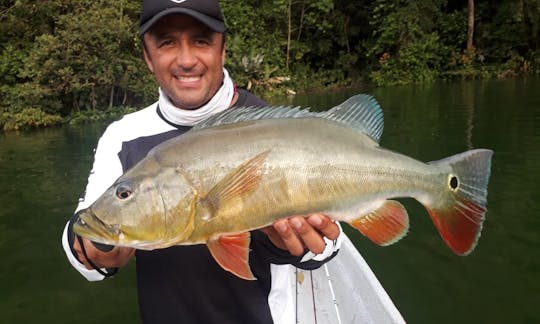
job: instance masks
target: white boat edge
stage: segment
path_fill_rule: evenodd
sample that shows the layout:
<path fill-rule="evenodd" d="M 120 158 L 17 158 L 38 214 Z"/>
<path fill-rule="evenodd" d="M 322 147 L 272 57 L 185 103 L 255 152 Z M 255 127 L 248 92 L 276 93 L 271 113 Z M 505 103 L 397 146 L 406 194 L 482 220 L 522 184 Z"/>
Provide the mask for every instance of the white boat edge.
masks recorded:
<path fill-rule="evenodd" d="M 291 266 L 292 285 L 291 289 L 295 298 L 296 324 L 346 324 L 371 323 L 382 324 L 386 323 L 393 324 L 405 323 L 404 319 L 379 281 L 367 263 L 347 236 L 345 235 L 338 255 L 322 267 L 316 270 L 302 270 Z"/>

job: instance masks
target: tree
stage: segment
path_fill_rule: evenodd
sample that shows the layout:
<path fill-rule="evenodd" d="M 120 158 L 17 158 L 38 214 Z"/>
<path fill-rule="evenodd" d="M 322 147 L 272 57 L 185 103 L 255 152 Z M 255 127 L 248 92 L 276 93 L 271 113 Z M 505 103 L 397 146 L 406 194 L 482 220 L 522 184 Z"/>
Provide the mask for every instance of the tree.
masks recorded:
<path fill-rule="evenodd" d="M 535 52 L 540 46 L 540 1 L 536 0 L 521 0 L 521 4 L 523 17 L 523 25 L 529 47 Z"/>
<path fill-rule="evenodd" d="M 466 52 L 472 53 L 474 49 L 474 45 L 473 41 L 474 33 L 475 14 L 474 5 L 474 0 L 468 0 L 468 26 Z"/>
<path fill-rule="evenodd" d="M 366 80 L 377 85 L 401 84 L 432 81 L 440 77 L 460 77 L 509 76 L 528 73 L 540 73 L 540 0 L 457 1 L 437 0 L 220 0 L 227 24 L 227 67 L 239 87 L 252 86 L 251 90 L 262 95 L 270 91 L 300 90 L 347 85 L 359 80 Z M 156 84 L 144 65 L 137 30 L 141 1 L 119 0 L 115 1 L 95 0 L 0 0 L 0 116 L 20 114 L 25 108 L 65 116 L 75 111 L 102 110 L 123 105 L 140 107 L 156 99 Z"/>
<path fill-rule="evenodd" d="M 141 59 L 139 42 L 133 32 L 135 28 L 133 18 L 137 16 L 138 8 L 123 0 L 107 6 L 95 1 L 78 1 L 76 7 L 57 18 L 54 33 L 46 33 L 38 36 L 28 58 L 25 62 L 24 76 L 41 87 L 58 94 L 62 98 L 64 115 L 72 109 L 78 110 L 99 109 L 129 103 L 136 104 L 141 102 L 145 95 L 144 89 L 154 84 L 151 78 L 146 77 L 146 68 Z"/>
<path fill-rule="evenodd" d="M 375 0 L 373 6 L 371 23 L 373 30 L 373 36 L 369 44 L 367 55 L 370 56 L 373 69 L 370 74 L 371 81 L 379 85 L 392 84 L 404 84 L 414 82 L 431 82 L 437 78 L 444 56 L 440 54 L 443 49 L 439 39 L 437 28 L 445 1 L 440 0 L 423 1 L 385 0 Z"/>

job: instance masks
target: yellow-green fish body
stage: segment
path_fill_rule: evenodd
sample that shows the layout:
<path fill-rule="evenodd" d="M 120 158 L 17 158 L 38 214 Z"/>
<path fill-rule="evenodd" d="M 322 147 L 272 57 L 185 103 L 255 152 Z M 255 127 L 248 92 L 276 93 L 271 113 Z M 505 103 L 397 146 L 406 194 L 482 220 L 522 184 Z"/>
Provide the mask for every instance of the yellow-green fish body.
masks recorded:
<path fill-rule="evenodd" d="M 207 244 L 216 260 L 226 269 L 246 279 L 253 279 L 247 261 L 248 231 L 266 226 L 283 217 L 321 212 L 352 225 L 377 244 L 386 245 L 399 240 L 408 231 L 408 217 L 403 205 L 390 199 L 398 197 L 413 197 L 426 206 L 443 239 L 456 254 L 467 254 L 474 248 L 484 219 L 491 154 L 491 150 L 473 150 L 440 161 L 427 164 L 380 147 L 377 142 L 382 132 L 382 114 L 376 102 L 370 96 L 358 95 L 325 113 L 315 113 L 289 108 L 236 108 L 213 118 L 185 134 L 161 144 L 152 150 L 147 157 L 119 178 L 111 188 L 89 208 L 80 212 L 74 231 L 96 242 L 146 249 L 162 248 L 180 244 Z M 228 247 L 240 245 L 239 251 L 230 252 Z"/>

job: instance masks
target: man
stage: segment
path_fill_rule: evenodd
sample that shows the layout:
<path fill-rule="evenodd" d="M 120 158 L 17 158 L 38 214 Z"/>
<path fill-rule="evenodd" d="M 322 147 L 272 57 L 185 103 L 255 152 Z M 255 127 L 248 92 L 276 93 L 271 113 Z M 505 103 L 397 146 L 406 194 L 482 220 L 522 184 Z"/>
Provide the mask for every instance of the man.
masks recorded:
<path fill-rule="evenodd" d="M 325 215 L 315 214 L 307 217 L 297 216 L 276 222 L 273 226 L 252 232 L 250 265 L 257 281 L 249 281 L 241 279 L 222 269 L 213 259 L 205 245 L 179 246 L 151 251 L 136 251 L 130 248 L 104 246 L 76 236 L 72 232 L 72 219 L 66 226 L 63 236 L 63 245 L 70 262 L 88 280 L 100 280 L 111 275 L 136 255 L 136 265 L 140 312 L 143 323 L 293 323 L 292 298 L 288 281 L 290 277 L 288 267 L 275 264 L 291 264 L 306 269 L 317 268 L 337 253 L 341 229 Z M 160 86 L 158 102 L 142 110 L 129 115 L 110 125 L 99 140 L 84 199 L 78 204 L 78 210 L 89 206 L 124 172 L 144 157 L 152 147 L 170 138 L 180 135 L 205 118 L 233 106 L 260 106 L 266 103 L 244 90 L 237 90 L 224 67 L 225 55 L 224 20 L 217 0 L 144 0 L 139 32 L 142 39 L 145 62 Z"/>

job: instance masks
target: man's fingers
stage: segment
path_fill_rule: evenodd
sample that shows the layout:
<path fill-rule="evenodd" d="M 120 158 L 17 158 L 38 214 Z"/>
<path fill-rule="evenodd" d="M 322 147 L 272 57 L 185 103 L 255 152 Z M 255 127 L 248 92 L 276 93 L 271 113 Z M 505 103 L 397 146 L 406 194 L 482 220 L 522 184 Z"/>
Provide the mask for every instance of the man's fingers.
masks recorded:
<path fill-rule="evenodd" d="M 275 222 L 273 226 L 275 233 L 266 232 L 270 239 L 277 247 L 288 250 L 293 255 L 299 256 L 304 253 L 306 248 L 317 255 L 325 251 L 326 246 L 325 237 L 331 240 L 337 239 L 341 233 L 339 226 L 328 216 L 321 214 L 313 214 L 308 216 L 294 216 L 287 219 L 283 219 Z"/>
<path fill-rule="evenodd" d="M 291 218 L 289 222 L 305 246 L 312 252 L 318 254 L 323 252 L 326 246 L 324 241 L 320 232 L 309 223 L 304 217 L 298 216 Z M 317 222 L 316 218 L 314 221 Z"/>
<path fill-rule="evenodd" d="M 86 269 L 90 270 L 94 269 L 92 267 L 87 260 L 82 251 L 82 249 L 79 243 L 80 241 L 76 239 L 75 239 L 73 243 L 73 248 L 74 250 L 77 254 L 77 259 L 84 265 Z M 86 239 L 82 239 L 83 244 Z M 85 245 L 85 250 L 86 248 L 86 243 Z"/>
<path fill-rule="evenodd" d="M 325 215 L 321 214 L 312 214 L 307 218 L 307 222 L 321 233 L 327 238 L 331 240 L 336 240 L 341 233 L 339 226 L 329 217 Z"/>
<path fill-rule="evenodd" d="M 287 246 L 281 238 L 280 234 L 277 231 L 274 226 L 266 226 L 268 227 L 261 228 L 261 231 L 265 233 L 273 244 L 277 247 L 284 250 L 288 250 Z"/>
<path fill-rule="evenodd" d="M 299 237 L 298 237 L 296 232 L 291 226 L 297 223 L 293 223 L 292 220 L 283 219 L 278 221 L 274 225 L 274 227 L 289 252 L 293 255 L 299 256 L 304 253 L 305 248 Z"/>
<path fill-rule="evenodd" d="M 91 259 L 94 264 L 100 268 L 110 268 L 121 267 L 127 264 L 130 259 L 132 258 L 135 253 L 135 249 L 123 247 L 114 247 L 111 251 L 107 252 L 100 251 L 91 241 L 83 238 L 82 240 L 86 252 L 86 256 Z M 78 258 L 88 270 L 94 269 L 85 257 L 79 244 L 79 240 L 75 240 L 73 246 L 73 247 L 77 254 Z"/>

